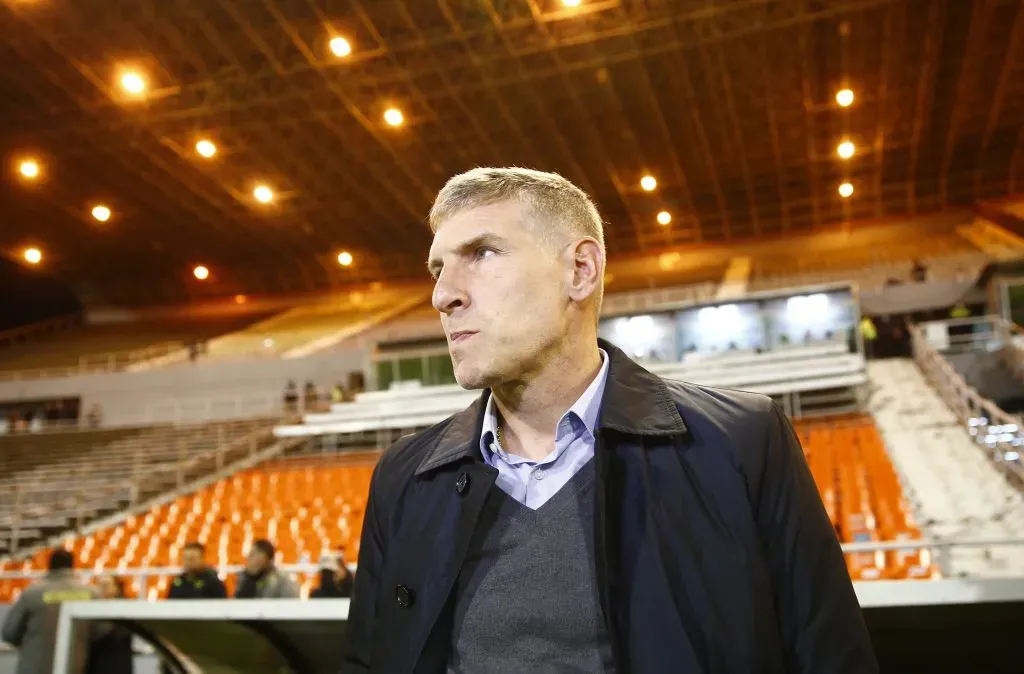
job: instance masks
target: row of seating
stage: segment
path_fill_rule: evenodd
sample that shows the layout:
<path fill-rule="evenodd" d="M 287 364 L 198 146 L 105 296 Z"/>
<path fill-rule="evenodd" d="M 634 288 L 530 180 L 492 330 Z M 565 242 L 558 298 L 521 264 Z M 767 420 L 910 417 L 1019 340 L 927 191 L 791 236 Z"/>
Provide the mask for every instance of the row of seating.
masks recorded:
<path fill-rule="evenodd" d="M 922 535 L 914 520 L 899 479 L 886 451 L 879 432 L 870 417 L 859 415 L 846 418 L 797 424 L 798 433 L 827 512 L 841 541 L 851 543 L 921 540 Z M 886 552 L 869 552 L 846 555 L 852 578 L 859 580 L 932 578 L 938 575 L 937 567 L 932 563 L 930 551 L 924 549 Z"/>
<path fill-rule="evenodd" d="M 851 387 L 866 382 L 865 362 L 860 354 L 848 353 L 846 343 L 835 342 L 816 345 L 790 347 L 761 354 L 745 353 L 689 362 L 659 363 L 647 364 L 651 371 L 667 379 L 749 390 L 770 395 Z M 418 427 L 436 423 L 473 402 L 480 392 L 466 391 L 456 384 L 424 387 L 411 385 L 389 390 L 360 393 L 354 402 L 334 404 L 328 413 L 305 414 L 303 424 L 278 426 L 274 432 L 279 437 L 296 437 L 334 433 L 349 433 Z"/>
<path fill-rule="evenodd" d="M 0 437 L 0 548 L 7 549 L 16 531 L 21 547 L 72 525 L 89 521 L 97 514 L 114 511 L 163 491 L 200 470 L 208 470 L 254 450 L 272 439 L 271 429 L 277 417 L 190 425 L 164 425 L 146 428 L 26 434 Z M 192 467 L 200 459 L 203 466 Z"/>
<path fill-rule="evenodd" d="M 341 550 L 351 562 L 358 558 L 359 541 L 370 478 L 378 453 L 354 453 L 330 461 L 307 459 L 269 463 L 238 474 L 156 508 L 141 516 L 131 516 L 122 523 L 85 536 L 68 538 L 67 547 L 73 550 L 82 567 L 93 569 L 161 568 L 178 564 L 181 548 L 191 540 L 205 541 L 209 561 L 216 566 L 242 563 L 249 544 L 260 537 L 276 542 L 279 563 L 316 563 L 322 554 Z M 165 595 L 170 578 L 162 576 L 151 579 L 144 590 L 148 599 Z M 9 600 L 26 581 L 0 580 L 0 601 Z M 45 568 L 47 554 L 44 550 L 16 567 L 22 570 Z M 304 584 L 312 583 L 314 573 L 299 579 Z M 0 570 L 11 570 L 14 565 L 0 565 Z M 136 581 L 133 588 L 140 590 L 142 584 Z M 230 587 L 235 578 L 225 577 Z"/>
<path fill-rule="evenodd" d="M 68 330 L 0 349 L 0 374 L 0 378 L 6 378 L 16 371 L 65 370 L 70 374 L 79 369 L 87 371 L 113 366 L 105 369 L 117 369 L 135 362 L 146 354 L 157 356 L 168 349 L 181 348 L 194 341 L 203 341 L 241 328 L 258 317 L 221 317 L 89 325 Z"/>
<path fill-rule="evenodd" d="M 249 544 L 257 538 L 269 538 L 278 545 L 278 563 L 315 563 L 324 552 L 342 550 L 350 563 L 356 560 L 370 477 L 377 454 L 371 452 L 317 459 L 283 460 L 248 470 L 114 526 L 88 535 L 69 539 L 68 544 L 85 567 L 96 569 L 160 568 L 176 564 L 182 545 L 191 540 L 205 541 L 211 563 L 220 566 L 242 563 Z M 919 540 L 922 534 L 914 522 L 897 475 L 887 455 L 880 436 L 870 417 L 861 415 L 813 422 L 798 422 L 796 427 L 827 511 L 841 542 Z M 858 580 L 935 578 L 939 575 L 928 550 L 847 554 L 850 576 Z M 156 598 L 165 594 L 169 578 L 161 576 L 145 588 L 147 598 Z M 0 601 L 9 598 L 25 581 L 0 581 Z M 23 570 L 44 568 L 46 555 L 42 552 L 20 565 Z M 313 581 L 311 576 L 300 579 L 306 586 Z"/>

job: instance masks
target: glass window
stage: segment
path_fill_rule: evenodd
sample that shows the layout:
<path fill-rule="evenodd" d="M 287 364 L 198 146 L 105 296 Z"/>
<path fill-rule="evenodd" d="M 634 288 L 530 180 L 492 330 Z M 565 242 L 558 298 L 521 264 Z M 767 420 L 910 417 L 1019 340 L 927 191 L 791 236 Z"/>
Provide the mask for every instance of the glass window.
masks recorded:
<path fill-rule="evenodd" d="M 376 364 L 376 368 L 377 386 L 379 390 L 387 390 L 394 380 L 393 367 L 393 363 L 389 360 L 379 361 Z"/>
<path fill-rule="evenodd" d="M 702 307 L 681 311 L 676 315 L 680 360 L 687 360 L 717 354 L 748 352 L 757 352 L 765 348 L 765 329 L 762 315 L 757 304 L 752 302 Z"/>
<path fill-rule="evenodd" d="M 612 318 L 603 320 L 599 327 L 599 335 L 625 352 L 632 357 L 647 362 L 665 362 L 674 361 L 676 352 L 673 322 L 670 314 L 646 314 L 634 316 Z"/>
<path fill-rule="evenodd" d="M 398 359 L 398 380 L 403 382 L 408 381 L 424 381 L 424 358 L 420 356 L 414 356 Z"/>
<path fill-rule="evenodd" d="M 432 385 L 443 385 L 456 383 L 451 359 L 449 355 L 444 354 L 430 357 L 429 362 L 430 377 L 428 381 Z"/>
<path fill-rule="evenodd" d="M 764 305 L 771 345 L 773 349 L 804 345 L 820 345 L 835 342 L 848 343 L 851 330 L 855 329 L 856 309 L 852 295 L 847 292 L 813 293 L 769 300 Z"/>

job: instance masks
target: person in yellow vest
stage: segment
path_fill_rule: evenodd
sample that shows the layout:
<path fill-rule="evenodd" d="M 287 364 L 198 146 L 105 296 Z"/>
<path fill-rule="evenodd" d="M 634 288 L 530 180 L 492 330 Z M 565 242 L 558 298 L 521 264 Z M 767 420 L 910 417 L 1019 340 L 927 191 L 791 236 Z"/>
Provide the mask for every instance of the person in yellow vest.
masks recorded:
<path fill-rule="evenodd" d="M 876 327 L 873 322 L 869 317 L 865 316 L 860 320 L 859 328 L 863 339 L 866 358 L 873 358 L 874 354 L 874 343 L 878 335 Z"/>
<path fill-rule="evenodd" d="M 970 309 L 962 302 L 958 302 L 950 309 L 950 317 L 953 319 L 961 319 L 968 318 L 972 315 Z"/>

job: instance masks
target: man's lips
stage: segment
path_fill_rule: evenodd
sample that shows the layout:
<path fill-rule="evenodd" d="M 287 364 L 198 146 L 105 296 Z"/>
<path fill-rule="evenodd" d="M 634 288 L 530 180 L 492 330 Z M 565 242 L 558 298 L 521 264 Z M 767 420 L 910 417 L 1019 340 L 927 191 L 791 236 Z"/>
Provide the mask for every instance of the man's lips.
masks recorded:
<path fill-rule="evenodd" d="M 474 331 L 457 331 L 449 334 L 449 339 L 452 344 L 460 343 L 467 340 L 478 332 Z"/>

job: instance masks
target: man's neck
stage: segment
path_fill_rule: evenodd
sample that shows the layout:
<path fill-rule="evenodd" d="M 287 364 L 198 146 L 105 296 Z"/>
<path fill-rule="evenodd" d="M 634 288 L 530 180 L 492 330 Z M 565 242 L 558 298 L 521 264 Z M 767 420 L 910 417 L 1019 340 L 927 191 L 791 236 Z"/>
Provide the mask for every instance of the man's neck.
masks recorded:
<path fill-rule="evenodd" d="M 586 390 L 600 371 L 602 360 L 595 340 L 586 348 L 565 348 L 545 365 L 543 369 L 524 382 L 515 382 L 493 388 L 492 392 L 499 415 L 498 423 L 503 432 L 504 450 L 517 456 L 537 460 L 547 456 L 554 448 L 555 433 L 558 422 Z"/>

